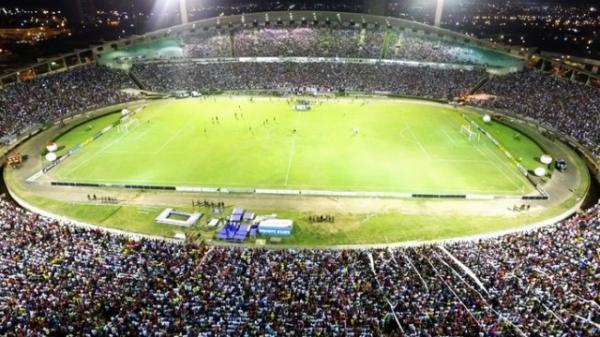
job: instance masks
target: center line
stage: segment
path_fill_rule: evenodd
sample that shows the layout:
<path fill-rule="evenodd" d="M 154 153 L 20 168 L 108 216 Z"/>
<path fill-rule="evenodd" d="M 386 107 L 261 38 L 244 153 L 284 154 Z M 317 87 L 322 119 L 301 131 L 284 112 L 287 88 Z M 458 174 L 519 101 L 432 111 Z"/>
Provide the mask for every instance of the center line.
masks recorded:
<path fill-rule="evenodd" d="M 292 161 L 295 153 L 296 139 L 296 134 L 293 135 L 292 145 L 290 151 L 290 153 L 288 163 L 286 174 L 285 181 L 284 185 L 287 186 L 288 184 L 289 175 L 291 168 Z"/>

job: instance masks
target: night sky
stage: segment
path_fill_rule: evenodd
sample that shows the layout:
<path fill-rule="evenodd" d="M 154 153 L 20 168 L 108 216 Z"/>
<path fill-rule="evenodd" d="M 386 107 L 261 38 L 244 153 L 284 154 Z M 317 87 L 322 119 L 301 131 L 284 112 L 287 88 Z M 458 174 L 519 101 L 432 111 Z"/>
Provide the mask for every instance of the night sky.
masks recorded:
<path fill-rule="evenodd" d="M 40 7 L 51 8 L 53 9 L 61 7 L 61 0 L 0 0 L 0 6 L 21 7 L 33 8 Z M 600 0 L 516 0 L 512 0 L 511 3 L 516 3 L 523 2 L 528 3 L 532 2 L 543 3 L 557 3 L 582 5 L 586 4 L 593 5 L 600 5 Z M 124 6 L 132 0 L 95 0 L 96 6 L 99 8 L 105 9 Z M 249 0 L 226 0 L 212 1 L 208 0 L 213 3 L 217 2 L 222 3 L 237 3 L 260 2 L 262 0 L 247 1 Z M 166 1 L 164 0 L 133 0 L 137 4 L 142 4 L 150 7 L 155 1 Z M 281 2 L 290 3 L 294 3 L 301 4 L 305 2 L 301 1 L 286 0 Z M 340 0 L 322 0 L 321 3 L 333 2 L 337 2 Z M 487 0 L 491 2 L 501 3 L 504 0 Z M 195 1 L 202 1 L 206 2 L 206 0 L 188 0 L 188 3 L 192 3 Z M 269 0 L 265 2 L 273 3 L 276 0 Z M 454 1 L 461 1 L 459 0 L 449 0 L 447 3 Z"/>

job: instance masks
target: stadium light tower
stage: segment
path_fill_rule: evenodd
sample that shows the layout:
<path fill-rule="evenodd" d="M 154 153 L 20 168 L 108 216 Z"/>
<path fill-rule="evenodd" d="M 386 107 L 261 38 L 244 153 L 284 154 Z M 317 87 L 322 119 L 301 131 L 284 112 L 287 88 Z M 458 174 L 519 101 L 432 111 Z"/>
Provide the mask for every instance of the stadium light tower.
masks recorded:
<path fill-rule="evenodd" d="M 187 5 L 186 0 L 179 0 L 180 13 L 181 19 L 181 24 L 185 24 L 188 22 Z"/>
<path fill-rule="evenodd" d="M 444 0 L 437 0 L 436 12 L 435 13 L 434 26 L 436 27 L 440 27 L 442 16 L 443 14 Z"/>

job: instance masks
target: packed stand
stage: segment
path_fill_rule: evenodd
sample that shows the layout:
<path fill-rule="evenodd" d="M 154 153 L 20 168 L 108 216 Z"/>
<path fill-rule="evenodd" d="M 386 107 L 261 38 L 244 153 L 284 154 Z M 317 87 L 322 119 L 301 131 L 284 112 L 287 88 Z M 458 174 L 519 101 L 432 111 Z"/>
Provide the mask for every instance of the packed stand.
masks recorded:
<path fill-rule="evenodd" d="M 246 29 L 235 32 L 234 37 L 234 46 L 235 56 L 244 57 L 276 56 L 325 57 L 364 58 L 380 58 L 382 50 L 384 34 L 382 32 L 364 29 L 296 28 L 264 28 L 260 29 Z"/>
<path fill-rule="evenodd" d="M 278 250 L 214 247 L 147 240 L 134 240 L 96 230 L 84 229 L 58 223 L 18 208 L 6 200 L 0 200 L 0 335 L 11 336 L 31 335 L 158 336 L 175 335 L 198 336 L 459 336 L 594 336 L 599 334 L 600 310 L 600 230 L 599 205 L 556 225 L 526 233 L 509 235 L 495 239 L 413 248 L 358 250 Z"/>
<path fill-rule="evenodd" d="M 384 58 L 394 59 L 411 60 L 415 61 L 441 63 L 453 63 L 478 64 L 482 63 L 481 57 L 475 53 L 475 50 L 467 47 L 439 40 L 423 38 L 404 33 L 399 33 L 392 31 L 390 39 L 392 41 Z"/>
<path fill-rule="evenodd" d="M 392 303 L 404 336 L 577 336 L 597 336 L 600 332 L 600 204 L 587 211 L 555 225 L 528 232 L 473 242 L 450 243 L 446 245 L 401 249 L 376 250 L 371 251 L 377 283 L 382 290 L 381 295 Z"/>
<path fill-rule="evenodd" d="M 600 156 L 600 92 L 598 88 L 575 83 L 534 70 L 526 70 L 503 76 L 494 77 L 479 91 L 496 97 L 489 100 L 478 101 L 477 104 L 490 108 L 499 109 L 505 109 L 535 119 L 571 136 L 588 148 L 596 155 Z"/>
<path fill-rule="evenodd" d="M 0 89 L 0 137 L 17 134 L 33 124 L 43 124 L 72 114 L 126 101 L 132 99 L 127 95 L 123 93 L 119 89 L 136 87 L 127 73 L 102 66 L 88 65 L 72 69 L 63 72 L 12 84 Z"/>
<path fill-rule="evenodd" d="M 478 64 L 482 62 L 480 58 L 472 55 L 473 49 L 439 40 L 416 36 L 412 34 L 391 29 L 387 30 L 355 28 L 293 27 L 266 27 L 264 28 L 248 28 L 236 29 L 231 33 L 223 31 L 214 31 L 198 33 L 183 39 L 183 56 L 190 58 L 240 57 L 328 57 L 377 59 L 381 58 L 428 62 Z"/>
<path fill-rule="evenodd" d="M 465 263 L 479 278 L 488 300 L 500 314 L 520 328 L 529 336 L 592 336 L 600 334 L 600 248 L 600 219 L 597 207 L 557 225 L 524 234 L 508 235 L 499 240 L 482 241 L 475 244 L 458 243 L 448 247 L 454 256 Z"/>
<path fill-rule="evenodd" d="M 183 331 L 182 321 L 188 321 L 193 318 L 186 315 L 183 305 L 187 303 L 181 296 L 188 296 L 190 290 L 184 280 L 194 278 L 196 268 L 204 253 L 203 248 L 196 246 L 182 246 L 162 241 L 140 240 L 136 241 L 97 230 L 84 229 L 60 224 L 16 207 L 4 199 L 0 203 L 0 260 L 0 336 L 26 336 L 25 331 L 34 332 L 38 335 L 53 335 L 57 336 L 94 334 L 99 336 L 133 334 L 146 335 L 152 333 Z"/>
<path fill-rule="evenodd" d="M 231 57 L 232 55 L 231 39 L 229 34 L 216 32 L 204 32 L 188 36 L 183 39 L 183 56 L 190 58 L 210 58 Z"/>
<path fill-rule="evenodd" d="M 322 91 L 336 91 L 341 90 L 367 92 L 387 92 L 404 95 L 447 99 L 465 94 L 485 75 L 482 70 L 469 71 L 463 70 L 407 66 L 392 64 L 336 63 L 252 63 L 248 62 L 214 63 L 207 64 L 188 62 L 167 63 L 142 63 L 133 65 L 132 72 L 146 87 L 159 92 L 178 90 L 196 90 L 200 91 L 213 90 L 291 90 L 312 87 Z"/>

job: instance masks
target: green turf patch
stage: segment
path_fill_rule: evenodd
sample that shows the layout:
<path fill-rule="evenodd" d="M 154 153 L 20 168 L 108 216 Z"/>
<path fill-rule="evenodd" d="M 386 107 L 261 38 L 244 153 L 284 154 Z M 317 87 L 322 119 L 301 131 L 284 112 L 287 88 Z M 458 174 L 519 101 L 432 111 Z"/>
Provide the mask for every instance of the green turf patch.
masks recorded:
<path fill-rule="evenodd" d="M 483 124 L 480 115 L 458 108 L 418 101 L 351 98 L 328 100 L 314 106 L 312 111 L 300 113 L 292 108 L 293 103 L 280 99 L 237 97 L 221 96 L 201 100 L 157 101 L 136 116 L 138 124 L 127 132 L 112 130 L 52 171 L 53 178 L 125 183 L 129 179 L 155 185 L 176 183 L 191 186 L 299 188 L 314 186 L 319 189 L 371 191 L 406 191 L 416 186 L 423 190 L 477 192 L 500 194 L 505 189 L 522 185 L 527 192 L 528 185 L 502 153 L 483 137 L 480 143 L 469 142 L 459 128 L 467 122 L 461 116 L 464 112 L 495 137 L 529 170 L 539 166 L 537 159 L 543 151 L 536 142 L 552 155 L 564 157 L 570 164 L 569 170 L 581 172 L 570 196 L 553 196 L 561 199 L 550 207 L 529 212 L 467 216 L 474 212 L 460 212 L 481 203 L 461 202 L 443 214 L 431 215 L 427 205 L 447 201 L 415 200 L 407 204 L 408 210 L 372 212 L 369 208 L 350 210 L 333 207 L 325 212 L 336 217 L 335 223 L 310 223 L 307 218 L 314 215 L 290 204 L 293 200 L 264 197 L 265 203 L 251 210 L 259 214 L 273 214 L 296 221 L 293 236 L 282 240 L 281 246 L 322 246 L 440 239 L 487 233 L 526 225 L 566 212 L 583 197 L 589 186 L 589 175 L 583 162 L 562 143 L 517 133 L 511 127 L 497 123 Z M 195 239 L 213 239 L 217 230 L 206 228 L 206 222 L 214 216 L 208 208 L 193 208 L 186 198 L 169 191 L 167 199 L 150 199 L 163 193 L 156 191 L 125 191 L 107 188 L 94 190 L 97 195 L 123 196 L 121 205 L 95 204 L 77 189 L 64 189 L 59 193 L 45 185 L 28 184 L 23 181 L 31 173 L 6 168 L 5 180 L 12 192 L 36 207 L 74 219 L 110 228 L 171 238 L 180 231 Z M 70 146 L 83 142 L 99 130 L 118 119 L 119 114 L 112 114 L 80 125 L 58 138 L 59 145 Z M 173 207 L 180 211 L 199 211 L 205 215 L 195 227 L 189 229 L 155 223 L 154 218 L 166 207 Z M 39 146 L 32 142 L 29 151 L 36 152 Z M 239 196 L 242 203 L 247 196 Z M 361 131 L 354 135 L 353 128 Z"/>
<path fill-rule="evenodd" d="M 488 124 L 478 121 L 479 125 L 481 126 L 493 136 L 498 139 L 502 140 L 501 142 L 504 147 L 510 150 L 515 159 L 523 165 L 528 171 L 532 171 L 538 167 L 543 167 L 550 168 L 546 165 L 540 163 L 540 157 L 543 153 L 542 149 L 529 137 L 504 124 L 495 122 Z"/>
<path fill-rule="evenodd" d="M 449 216 L 445 217 L 394 213 L 368 214 L 352 214 L 333 212 L 335 223 L 311 223 L 307 220 L 310 214 L 286 211 L 281 209 L 253 209 L 257 214 L 276 214 L 281 218 L 293 219 L 295 221 L 293 235 L 282 239 L 280 246 L 324 246 L 358 244 L 369 244 L 435 240 L 474 235 L 515 228 L 557 215 L 566 210 L 562 206 L 534 214 L 523 213 L 518 216 Z M 194 228 L 183 228 L 155 223 L 154 218 L 165 208 L 149 206 L 126 206 L 59 202 L 41 197 L 29 196 L 27 201 L 54 214 L 60 214 L 79 221 L 125 231 L 172 238 L 176 232 L 182 232 L 193 238 L 212 240 L 217 229 L 207 229 L 206 223 L 211 217 L 209 208 L 194 208 L 182 206 L 177 207 L 178 211 L 199 211 L 205 215 Z M 248 238 L 247 243 L 255 243 Z"/>
<path fill-rule="evenodd" d="M 161 101 L 148 106 L 134 117 L 137 123 L 127 131 L 112 130 L 51 171 L 52 179 L 63 181 L 156 185 L 327 190 L 419 193 L 520 195 L 532 191 L 532 187 L 491 143 L 482 137 L 480 142 L 470 142 L 459 130 L 466 122 L 461 116 L 462 110 L 424 102 L 400 100 L 376 100 L 342 99 L 318 102 L 311 111 L 301 112 L 293 110 L 293 102 L 275 98 L 212 97 L 201 100 L 196 99 Z M 493 124 L 485 127 L 529 167 L 542 151 L 532 140 L 525 136 L 515 137 L 516 132 L 505 126 Z M 85 137 L 90 128 L 85 123 L 59 139 L 59 145 L 73 144 Z M 91 122 L 94 129 L 102 124 L 98 119 Z M 108 115 L 105 121 L 110 122 L 113 115 Z"/>
<path fill-rule="evenodd" d="M 120 117 L 120 113 L 112 113 L 91 120 L 76 126 L 60 135 L 54 140 L 59 146 L 59 151 L 57 151 L 57 155 L 62 155 L 69 151 L 73 147 L 82 143 L 93 136 L 104 128 L 118 121 Z"/>

